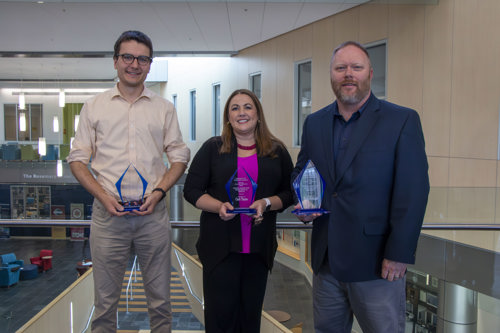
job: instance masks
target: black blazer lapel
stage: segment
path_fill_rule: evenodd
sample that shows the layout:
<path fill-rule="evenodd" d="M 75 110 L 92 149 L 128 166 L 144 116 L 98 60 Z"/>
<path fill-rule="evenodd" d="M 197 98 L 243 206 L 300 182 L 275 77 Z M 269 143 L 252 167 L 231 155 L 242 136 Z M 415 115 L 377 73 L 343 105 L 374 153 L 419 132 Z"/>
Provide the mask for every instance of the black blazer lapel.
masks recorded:
<path fill-rule="evenodd" d="M 379 117 L 379 100 L 372 94 L 367 105 L 357 123 L 344 156 L 337 167 L 336 172 L 337 177 L 335 181 L 335 185 L 336 187 L 341 179 L 362 145 L 372 128 L 376 123 Z"/>

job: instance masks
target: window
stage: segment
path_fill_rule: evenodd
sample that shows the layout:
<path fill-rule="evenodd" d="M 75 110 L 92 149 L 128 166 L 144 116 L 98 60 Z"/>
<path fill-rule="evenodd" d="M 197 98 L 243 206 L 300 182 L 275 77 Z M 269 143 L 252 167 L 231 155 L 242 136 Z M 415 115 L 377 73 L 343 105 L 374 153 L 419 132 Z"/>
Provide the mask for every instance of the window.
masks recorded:
<path fill-rule="evenodd" d="M 262 95 L 261 94 L 261 74 L 259 73 L 255 73 L 257 74 L 250 74 L 249 78 L 249 82 L 250 90 L 256 94 L 260 101 Z"/>
<path fill-rule="evenodd" d="M 220 84 L 214 84 L 213 87 L 213 135 L 216 136 L 221 134 L 221 116 L 220 111 L 221 113 L 220 100 Z"/>
<path fill-rule="evenodd" d="M 295 90 L 294 107 L 295 113 L 294 144 L 298 146 L 301 144 L 302 129 L 305 119 L 311 112 L 311 72 L 312 62 L 310 61 L 300 62 L 295 64 Z"/>
<path fill-rule="evenodd" d="M 174 106 L 175 109 L 177 109 L 177 94 L 173 94 L 172 97 L 172 102 Z"/>
<path fill-rule="evenodd" d="M 192 90 L 191 92 L 190 90 L 190 113 L 191 117 L 190 122 L 190 137 L 191 141 L 195 141 L 196 139 L 196 90 Z"/>
<path fill-rule="evenodd" d="M 43 105 L 41 104 L 26 104 L 25 110 L 20 110 L 17 104 L 4 104 L 4 115 L 5 137 L 5 141 L 37 141 L 39 137 L 43 137 L 43 129 L 42 115 Z M 22 115 L 25 120 L 26 127 L 24 131 L 20 131 L 20 119 Z"/>
<path fill-rule="evenodd" d="M 381 99 L 386 99 L 386 68 L 387 56 L 386 41 L 369 44 L 365 46 L 370 56 L 371 61 L 374 74 L 371 86 L 373 94 L 377 97 Z"/>

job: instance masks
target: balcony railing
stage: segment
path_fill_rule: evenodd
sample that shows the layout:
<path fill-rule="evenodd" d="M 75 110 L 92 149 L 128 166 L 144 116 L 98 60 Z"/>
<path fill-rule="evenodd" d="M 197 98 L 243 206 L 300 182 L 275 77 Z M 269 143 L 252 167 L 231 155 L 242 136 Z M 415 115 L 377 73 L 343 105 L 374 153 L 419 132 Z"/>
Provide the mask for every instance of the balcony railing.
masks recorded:
<path fill-rule="evenodd" d="M 415 265 L 410 266 L 407 277 L 407 326 L 411 326 L 410 332 L 433 332 L 458 331 L 453 325 L 460 325 L 460 332 L 495 332 L 500 326 L 500 218 L 495 215 L 500 211 L 499 188 L 432 188 L 424 224 L 418 246 Z M 300 222 L 288 210 L 278 216 L 277 222 L 279 250 L 276 257 L 277 261 L 303 274 L 307 280 L 312 281 L 309 256 L 311 225 Z M 171 189 L 169 196 L 171 222 L 173 228 L 196 233 L 199 226 L 199 210 L 182 200 L 182 184 Z M 66 219 L 26 218 L 11 219 L 7 218 L 0 219 L 0 227 L 23 228 L 80 227 L 89 228 L 91 221 L 87 219 L 71 219 L 66 215 Z M 195 303 L 202 304 L 201 292 L 191 282 L 197 280 L 191 272 L 184 286 Z M 180 249 L 174 251 L 172 260 L 179 272 L 185 272 L 189 264 L 179 259 L 190 255 L 189 252 Z M 86 203 L 84 216 L 90 217 L 88 210 L 90 205 Z M 463 304 L 457 308 L 454 304 Z"/>

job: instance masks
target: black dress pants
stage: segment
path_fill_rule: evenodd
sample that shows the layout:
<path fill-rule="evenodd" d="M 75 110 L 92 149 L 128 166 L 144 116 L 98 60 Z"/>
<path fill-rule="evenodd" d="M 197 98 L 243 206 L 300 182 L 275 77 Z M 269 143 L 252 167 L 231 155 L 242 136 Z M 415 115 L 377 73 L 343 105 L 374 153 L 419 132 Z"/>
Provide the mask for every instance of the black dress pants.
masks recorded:
<path fill-rule="evenodd" d="M 267 281 L 268 271 L 263 259 L 257 254 L 230 253 L 225 259 L 209 272 L 203 270 L 205 332 L 210 333 L 260 333 L 261 314 Z"/>

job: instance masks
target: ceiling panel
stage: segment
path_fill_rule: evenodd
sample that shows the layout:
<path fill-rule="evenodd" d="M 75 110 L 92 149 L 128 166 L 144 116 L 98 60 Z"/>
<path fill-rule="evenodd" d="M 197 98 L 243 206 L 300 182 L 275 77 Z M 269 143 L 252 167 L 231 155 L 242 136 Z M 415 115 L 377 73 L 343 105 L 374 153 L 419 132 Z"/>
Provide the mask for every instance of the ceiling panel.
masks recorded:
<path fill-rule="evenodd" d="M 35 3 L 31 0 L 10 1 L 0 0 L 0 79 L 0 87 L 7 81 L 24 80 L 111 80 L 115 77 L 111 56 L 114 42 L 121 32 L 132 29 L 146 32 L 154 42 L 155 55 L 204 55 L 218 53 L 228 55 L 236 53 L 241 50 L 361 3 L 368 0 L 245 0 L 216 1 L 200 0 L 166 0 L 132 1 L 92 0 L 88 1 L 66 0 L 49 0 L 42 4 Z"/>
<path fill-rule="evenodd" d="M 204 38 L 206 44 L 207 50 L 211 51 L 230 50 L 234 50 L 234 46 L 230 27 L 227 3 L 223 2 L 213 3 L 190 3 L 190 7 L 196 23 L 201 29 L 201 33 Z"/>
<path fill-rule="evenodd" d="M 235 50 L 240 50 L 252 45 L 254 45 L 262 41 L 261 34 L 261 28 L 263 20 L 265 5 L 264 3 L 245 3 L 233 2 L 228 4 L 229 22 L 233 43 Z"/>
<path fill-rule="evenodd" d="M 281 34 L 285 31 L 290 31 L 296 28 L 296 22 L 299 15 L 304 4 L 302 3 L 291 3 L 286 6 L 283 6 L 279 3 L 266 3 L 266 8 L 264 20 L 262 28 L 262 39 L 269 39 Z"/>

